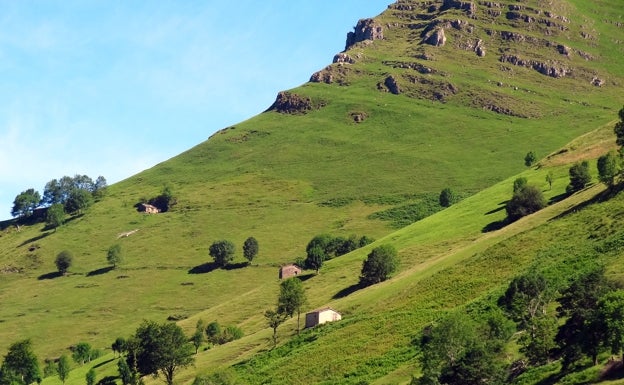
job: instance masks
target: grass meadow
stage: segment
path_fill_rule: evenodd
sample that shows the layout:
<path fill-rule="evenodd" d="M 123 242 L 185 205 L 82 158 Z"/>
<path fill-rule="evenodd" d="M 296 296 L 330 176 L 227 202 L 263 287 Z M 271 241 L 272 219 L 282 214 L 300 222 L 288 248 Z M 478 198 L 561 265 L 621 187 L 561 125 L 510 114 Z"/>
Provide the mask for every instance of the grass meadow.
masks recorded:
<path fill-rule="evenodd" d="M 622 236 L 622 196 L 605 199 L 604 187 L 593 180 L 591 187 L 564 199 L 570 163 L 588 159 L 596 176 L 595 158 L 613 148 L 613 124 L 621 104 L 621 31 L 616 24 L 619 8 L 611 1 L 573 1 L 552 4 L 553 10 L 571 19 L 566 30 L 548 38 L 592 55 L 592 61 L 575 54 L 564 59 L 548 44 L 513 43 L 495 38 L 502 31 L 514 31 L 545 40 L 543 30 L 507 20 L 469 19 L 462 12 L 450 11 L 443 16 L 474 23 L 474 37 L 452 29 L 446 46 L 435 48 L 419 44 L 418 28 L 408 28 L 398 14 L 388 11 L 378 19 L 388 26 L 385 40 L 351 48 L 357 63 L 345 68 L 345 85 L 308 83 L 291 91 L 324 105 L 319 109 L 291 115 L 269 111 L 223 129 L 198 146 L 110 187 L 102 200 L 55 231 L 40 223 L 18 228 L 11 222 L 0 223 L 0 353 L 18 339 L 31 338 L 40 360 L 57 358 L 78 342 L 88 342 L 106 355 L 73 371 L 66 385 L 82 384 L 88 367 L 96 367 L 98 379 L 116 374 L 116 360 L 109 347 L 116 337 L 129 337 L 144 319 L 160 321 L 175 319 L 190 336 L 198 320 L 238 326 L 246 333 L 242 339 L 198 352 L 195 366 L 179 372 L 177 383 L 190 383 L 197 375 L 225 369 L 243 384 L 406 384 L 418 370 L 418 352 L 414 343 L 425 325 L 457 308 L 483 303 L 500 294 L 511 278 L 534 265 L 560 277 L 598 260 L 605 262 L 612 277 L 622 278 L 616 239 Z M 304 311 L 329 305 L 343 313 L 343 321 L 295 335 L 296 319 L 279 326 L 279 347 L 270 351 L 270 332 L 262 313 L 275 305 L 279 287 L 278 266 L 304 257 L 307 241 L 322 232 L 336 236 L 367 235 L 377 242 L 325 263 L 318 275 L 305 275 L 303 282 L 309 300 Z M 363 260 L 373 247 L 389 242 L 399 250 L 400 268 L 391 280 L 360 291 L 356 285 Z M 540 212 L 504 227 L 505 204 L 511 196 L 514 179 L 521 176 L 540 188 L 552 204 Z M 573 76 L 557 79 L 544 76 L 531 69 L 500 63 L 501 51 L 566 62 L 576 70 Z M 405 81 L 414 74 L 389 62 L 422 62 L 436 71 L 423 77 L 434 84 L 452 84 L 457 91 L 442 101 L 433 101 L 417 82 Z M 135 205 L 159 194 L 168 185 L 178 201 L 169 212 L 152 216 L 136 212 Z M 230 269 L 212 269 L 209 244 L 224 238 L 237 245 L 236 259 Z M 57 276 L 53 258 L 65 249 L 75 258 L 67 276 Z M 246 266 L 241 246 L 249 235 L 259 240 L 258 258 Z M 435 197 L 448 186 L 463 199 L 447 209 L 435 205 Z M 378 90 L 378 84 L 390 75 L 396 76 L 406 90 L 401 96 Z M 120 243 L 124 261 L 114 270 L 105 262 L 108 247 Z M 482 59 L 465 47 L 469 39 L 481 38 L 489 51 Z M 481 106 L 492 102 L 524 117 L 495 113 Z M 531 168 L 524 167 L 524 155 L 533 150 L 541 160 Z M 593 86 L 586 76 L 597 76 L 606 81 L 604 88 Z M 556 365 L 531 375 L 539 379 L 558 369 Z M 59 385 L 58 378 L 48 377 L 43 385 Z M 545 178 L 550 171 L 556 177 L 551 188 Z M 364 122 L 355 123 L 353 113 L 366 115 Z M 596 377 L 590 370 L 576 376 Z"/>

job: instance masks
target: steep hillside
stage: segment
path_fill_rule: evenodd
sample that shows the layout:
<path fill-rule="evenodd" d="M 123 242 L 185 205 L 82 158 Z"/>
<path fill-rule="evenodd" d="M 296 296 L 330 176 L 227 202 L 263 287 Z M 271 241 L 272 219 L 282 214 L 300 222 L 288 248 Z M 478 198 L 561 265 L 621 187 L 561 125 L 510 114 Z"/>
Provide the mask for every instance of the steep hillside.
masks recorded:
<path fill-rule="evenodd" d="M 108 196 L 54 232 L 39 224 L 17 228 L 4 222 L 0 239 L 0 351 L 19 338 L 31 338 L 40 357 L 56 357 L 81 340 L 106 350 L 117 336 L 130 336 L 142 319 L 179 319 L 189 333 L 198 319 L 239 325 L 248 337 L 198 355 L 196 367 L 181 374 L 180 381 L 246 360 L 232 370 L 251 383 L 356 383 L 363 381 L 406 382 L 416 369 L 411 339 L 439 313 L 492 293 L 532 261 L 533 250 L 509 261 L 492 263 L 487 248 L 546 222 L 601 190 L 599 186 L 501 231 L 483 235 L 482 229 L 503 218 L 512 180 L 519 172 L 546 189 L 545 174 L 552 169 L 558 180 L 546 194 L 554 198 L 565 190 L 568 162 L 600 155 L 595 152 L 568 158 L 554 156 L 544 160 L 542 169 L 524 171 L 523 158 L 529 150 L 544 158 L 577 137 L 597 129 L 609 133 L 622 101 L 624 33 L 618 0 L 434 1 L 400 0 L 375 19 L 360 21 L 347 39 L 347 49 L 300 87 L 280 94 L 267 112 L 224 129 L 190 150 L 109 188 Z M 278 289 L 277 266 L 304 256 L 307 242 L 319 233 L 366 235 L 398 247 L 402 265 L 396 279 L 377 287 L 350 293 L 369 247 L 328 262 L 319 275 L 305 281 L 310 309 L 329 304 L 344 312 L 345 321 L 315 333 L 292 348 L 267 354 L 269 331 L 261 314 L 274 305 Z M 232 269 L 211 269 L 208 246 L 221 238 L 233 241 L 239 249 Z M 179 202 L 168 212 L 150 216 L 136 212 L 135 205 L 159 194 L 168 184 Z M 62 250 L 70 250 L 76 258 L 69 277 L 55 277 L 54 257 Z M 240 249 L 248 235 L 260 241 L 260 257 L 250 266 L 243 265 Z M 466 199 L 443 212 L 437 203 L 438 192 L 448 186 Z M 117 269 L 107 269 L 106 250 L 115 243 L 121 244 L 125 262 Z M 100 367 L 102 375 L 115 373 L 114 361 Z M 292 322 L 281 327 L 282 341 L 291 336 Z M 608 149 L 610 141 L 598 142 L 588 135 L 595 148 Z M 298 371 L 306 379 L 294 380 L 287 375 Z M 401 227 L 435 212 L 439 212 L 408 227 Z"/>

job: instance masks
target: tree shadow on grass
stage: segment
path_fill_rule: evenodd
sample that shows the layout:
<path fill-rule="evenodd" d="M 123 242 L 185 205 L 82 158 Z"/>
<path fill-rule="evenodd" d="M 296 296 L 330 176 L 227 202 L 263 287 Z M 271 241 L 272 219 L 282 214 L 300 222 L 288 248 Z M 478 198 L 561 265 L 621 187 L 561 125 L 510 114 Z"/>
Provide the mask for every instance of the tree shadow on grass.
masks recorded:
<path fill-rule="evenodd" d="M 293 278 L 295 278 L 303 282 L 304 282 L 314 277 L 317 274 L 311 273 L 308 274 L 298 275 Z"/>
<path fill-rule="evenodd" d="M 550 198 L 548 202 L 549 205 L 559 202 L 570 196 L 568 193 L 564 193 L 557 195 Z"/>
<path fill-rule="evenodd" d="M 600 375 L 600 380 L 605 381 L 613 381 L 624 378 L 624 365 L 622 361 L 618 360 L 610 360 L 605 366 Z"/>
<path fill-rule="evenodd" d="M 53 272 L 52 272 L 41 275 L 38 278 L 38 280 L 42 280 L 53 279 L 63 276 L 63 274 L 57 271 Z"/>
<path fill-rule="evenodd" d="M 219 267 L 216 263 L 212 262 L 208 262 L 201 265 L 196 266 L 189 270 L 188 273 L 191 274 L 203 274 L 211 272 L 219 268 Z"/>
<path fill-rule="evenodd" d="M 536 383 L 536 385 L 554 385 L 558 383 L 564 375 L 564 374 L 560 372 L 551 375 L 547 377 Z"/>
<path fill-rule="evenodd" d="M 360 283 L 356 283 L 337 292 L 332 298 L 334 299 L 338 299 L 346 297 L 360 289 L 364 288 L 366 286 L 361 285 Z"/>
<path fill-rule="evenodd" d="M 249 266 L 248 262 L 238 262 L 240 263 L 235 263 L 229 264 L 224 267 L 225 270 L 234 270 L 244 268 L 248 266 Z"/>
<path fill-rule="evenodd" d="M 208 262 L 201 265 L 196 266 L 192 268 L 187 272 L 190 274 L 202 274 L 209 273 L 222 267 L 213 262 Z M 247 262 L 241 262 L 237 263 L 233 263 L 229 264 L 222 268 L 229 271 L 231 270 L 235 270 L 244 268 L 251 265 Z"/>
<path fill-rule="evenodd" d="M 487 215 L 493 214 L 500 211 L 505 209 L 505 205 L 499 207 L 489 211 L 484 214 Z"/>
<path fill-rule="evenodd" d="M 113 270 L 115 268 L 111 266 L 107 266 L 107 267 L 102 268 L 91 271 L 87 273 L 87 277 L 90 277 L 105 274 Z"/>
<path fill-rule="evenodd" d="M 618 190 L 607 189 L 605 191 L 598 193 L 589 199 L 581 202 L 573 206 L 556 216 L 550 220 L 557 220 L 582 209 L 592 204 L 608 200 L 617 195 Z M 567 195 L 563 198 L 570 196 L 571 195 Z"/>
<path fill-rule="evenodd" d="M 105 365 L 117 359 L 118 358 L 112 358 L 93 366 L 93 369 L 95 369 Z"/>
<path fill-rule="evenodd" d="M 482 233 L 485 233 L 494 231 L 502 229 L 510 223 L 507 218 L 501 220 L 492 222 L 488 224 L 482 228 Z"/>
<path fill-rule="evenodd" d="M 44 232 L 44 233 L 26 240 L 19 245 L 18 247 L 24 246 L 28 244 L 42 239 L 46 237 L 51 234 L 53 233 L 51 232 Z"/>

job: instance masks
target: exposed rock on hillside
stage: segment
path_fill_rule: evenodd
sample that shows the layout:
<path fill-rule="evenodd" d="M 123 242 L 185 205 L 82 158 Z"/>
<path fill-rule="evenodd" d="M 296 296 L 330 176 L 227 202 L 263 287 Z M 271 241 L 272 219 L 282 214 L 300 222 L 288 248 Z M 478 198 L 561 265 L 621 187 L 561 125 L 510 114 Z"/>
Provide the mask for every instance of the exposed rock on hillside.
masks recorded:
<path fill-rule="evenodd" d="M 313 109 L 317 109 L 325 105 L 323 102 L 318 102 L 314 103 L 310 98 L 301 96 L 297 94 L 285 91 L 278 93 L 276 100 L 268 110 L 286 114 L 304 114 Z"/>
<path fill-rule="evenodd" d="M 433 74 L 437 72 L 435 69 L 428 67 L 416 62 L 389 61 L 383 61 L 382 63 L 393 68 L 399 68 L 416 70 L 418 72 L 422 74 Z"/>
<path fill-rule="evenodd" d="M 540 73 L 554 78 L 560 78 L 565 76 L 571 73 L 571 70 L 562 64 L 554 61 L 544 62 L 529 59 L 525 59 L 521 58 L 516 55 L 508 55 L 504 54 L 498 59 L 502 62 L 507 62 L 515 65 L 534 69 Z"/>
<path fill-rule="evenodd" d="M 470 16 L 474 15 L 476 11 L 476 7 L 474 1 L 466 1 L 448 0 L 444 0 L 443 4 L 440 11 L 444 11 L 450 9 L 457 9 L 466 11 Z"/>
<path fill-rule="evenodd" d="M 311 77 L 309 81 L 315 83 L 323 83 L 330 84 L 335 83 L 341 85 L 347 85 L 347 74 L 352 70 L 349 66 L 340 63 L 332 65 L 326 67 L 322 70 L 315 72 Z"/>
<path fill-rule="evenodd" d="M 425 43 L 435 46 L 443 46 L 446 42 L 446 38 L 445 33 L 443 28 L 441 28 L 434 31 L 434 32 L 429 35 L 425 37 L 424 42 Z"/>
<path fill-rule="evenodd" d="M 383 39 L 383 30 L 382 26 L 378 24 L 372 19 L 368 18 L 359 20 L 353 31 L 348 33 L 346 42 L 345 51 L 347 50 L 357 43 L 362 42 L 368 40 L 378 40 Z"/>
<path fill-rule="evenodd" d="M 512 78 L 518 74 L 514 67 L 524 67 L 554 79 L 566 77 L 580 81 L 586 86 L 604 87 L 609 84 L 604 75 L 588 67 L 583 67 L 579 58 L 594 62 L 595 56 L 576 47 L 574 40 L 570 38 L 570 31 L 579 28 L 584 39 L 595 41 L 596 30 L 590 25 L 582 25 L 571 20 L 565 13 L 567 9 L 554 2 L 544 2 L 540 0 L 507 1 L 413 0 L 398 0 L 389 6 L 386 19 L 361 19 L 347 37 L 346 50 L 334 56 L 333 64 L 313 74 L 309 81 L 348 86 L 355 75 L 363 75 L 371 70 L 359 65 L 369 43 L 376 39 L 393 38 L 395 34 L 407 34 L 406 50 L 398 57 L 382 61 L 383 65 L 393 69 L 386 72 L 369 72 L 380 80 L 376 84 L 377 90 L 407 97 L 443 102 L 454 100 L 463 104 L 505 115 L 524 118 L 533 118 L 542 115 L 541 105 L 532 105 L 529 99 L 519 94 L 498 93 L 486 87 L 475 94 L 478 98 L 466 97 L 471 91 L 470 87 L 464 89 L 463 84 L 448 68 L 447 60 L 455 60 L 453 50 L 469 51 L 491 65 L 498 61 L 501 75 Z M 357 44 L 361 52 L 346 51 Z M 432 48 L 446 46 L 443 51 Z"/>
<path fill-rule="evenodd" d="M 333 59 L 333 63 L 344 63 L 353 64 L 355 63 L 355 59 L 343 52 L 335 55 Z"/>
<path fill-rule="evenodd" d="M 360 123 L 364 121 L 368 116 L 365 112 L 352 112 L 350 115 L 354 121 L 356 123 Z"/>
<path fill-rule="evenodd" d="M 401 89 L 398 84 L 396 79 L 392 76 L 387 76 L 383 83 L 381 82 L 377 84 L 377 88 L 380 90 L 392 93 L 393 94 L 397 95 L 401 93 Z"/>
<path fill-rule="evenodd" d="M 451 83 L 440 80 L 427 76 L 417 76 L 410 74 L 406 74 L 403 78 L 408 82 L 409 86 L 405 92 L 409 97 L 421 99 L 425 99 L 442 102 L 447 102 L 448 98 L 458 93 L 459 89 Z"/>

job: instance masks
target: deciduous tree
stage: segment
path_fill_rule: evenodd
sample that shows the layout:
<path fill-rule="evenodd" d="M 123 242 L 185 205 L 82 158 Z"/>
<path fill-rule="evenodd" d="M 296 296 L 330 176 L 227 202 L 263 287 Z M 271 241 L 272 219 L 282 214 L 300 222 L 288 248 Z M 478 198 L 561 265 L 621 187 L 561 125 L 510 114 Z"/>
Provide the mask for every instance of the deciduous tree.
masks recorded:
<path fill-rule="evenodd" d="M 69 358 L 65 355 L 61 355 L 61 356 L 58 361 L 57 366 L 57 374 L 62 383 L 64 384 L 68 377 L 71 369 L 70 362 Z"/>
<path fill-rule="evenodd" d="M 86 385 L 95 385 L 96 381 L 96 373 L 94 369 L 92 368 L 86 373 L 85 377 Z"/>
<path fill-rule="evenodd" d="M 536 159 L 536 155 L 533 151 L 529 151 L 526 155 L 524 159 L 525 166 L 529 167 L 533 165 L 537 158 Z"/>
<path fill-rule="evenodd" d="M 34 354 L 31 341 L 27 339 L 11 344 L 0 369 L 1 376 L 5 380 L 10 380 L 7 385 L 17 381 L 18 384 L 27 385 L 32 383 L 41 381 L 41 373 L 36 355 Z"/>
<path fill-rule="evenodd" d="M 622 354 L 622 358 L 624 363 L 624 290 L 617 290 L 606 293 L 598 302 L 598 309 L 599 319 L 603 321 L 605 329 L 605 345 L 610 348 L 612 354 Z"/>
<path fill-rule="evenodd" d="M 456 200 L 456 196 L 453 190 L 452 189 L 447 187 L 442 190 L 439 196 L 439 202 L 440 206 L 445 207 L 449 207 L 454 204 Z"/>
<path fill-rule="evenodd" d="M 217 344 L 221 341 L 219 341 L 221 334 L 221 328 L 218 322 L 214 321 L 207 325 L 206 330 L 207 340 L 213 344 Z"/>
<path fill-rule="evenodd" d="M 121 244 L 116 244 L 111 246 L 110 246 L 107 252 L 107 260 L 110 265 L 112 265 L 113 269 L 115 269 L 118 265 L 122 263 L 123 259 L 122 254 Z"/>
<path fill-rule="evenodd" d="M 265 311 L 264 315 L 267 321 L 268 325 L 272 328 L 273 332 L 272 339 L 273 344 L 273 348 L 275 348 L 277 344 L 277 330 L 280 325 L 286 320 L 286 314 L 280 312 L 276 310 L 270 309 Z"/>
<path fill-rule="evenodd" d="M 391 245 L 387 244 L 376 247 L 372 250 L 363 264 L 360 277 L 360 284 L 366 286 L 378 283 L 386 280 L 398 267 L 398 263 L 397 250 Z"/>
<path fill-rule="evenodd" d="M 72 355 L 72 359 L 78 364 L 82 365 L 86 362 L 90 362 L 91 358 L 92 348 L 90 344 L 85 342 L 79 342 L 73 349 Z"/>
<path fill-rule="evenodd" d="M 192 364 L 194 360 L 192 348 L 182 330 L 179 326 L 174 323 L 168 323 L 160 324 L 150 321 L 144 321 L 136 331 L 134 337 L 138 343 L 132 348 L 137 350 L 127 357 L 136 357 L 136 366 L 141 374 L 162 375 L 168 385 L 173 385 L 173 379 L 178 369 L 186 367 Z"/>
<path fill-rule="evenodd" d="M 556 340 L 560 347 L 563 357 L 562 364 L 565 371 L 573 364 L 584 354 L 592 358 L 593 362 L 596 363 L 601 344 L 605 337 L 605 328 L 598 312 L 598 300 L 612 289 L 604 274 L 604 268 L 600 267 L 585 273 L 571 283 L 567 289 L 563 290 L 558 301 L 560 305 L 557 309 L 558 317 L 566 320 L 564 324 L 559 327 Z"/>
<path fill-rule="evenodd" d="M 532 319 L 546 314 L 546 309 L 548 305 L 554 298 L 556 292 L 541 273 L 534 272 L 529 273 L 516 277 L 512 280 L 504 294 L 498 301 L 499 305 L 508 313 L 511 319 L 518 323 L 520 328 L 523 329 L 527 327 L 527 323 Z"/>
<path fill-rule="evenodd" d="M 111 347 L 114 353 L 118 353 L 121 357 L 122 352 L 126 351 L 126 341 L 123 337 L 119 337 L 112 343 Z"/>
<path fill-rule="evenodd" d="M 591 176 L 589 172 L 589 163 L 586 161 L 582 161 L 584 162 L 577 163 L 570 167 L 569 172 L 570 182 L 566 189 L 568 193 L 571 193 L 582 190 L 591 180 Z"/>
<path fill-rule="evenodd" d="M 555 339 L 557 332 L 557 319 L 553 316 L 541 314 L 527 321 L 525 331 L 521 336 L 519 340 L 521 347 L 520 351 L 525 354 L 530 364 L 539 366 L 548 363 L 553 351 L 556 347 Z"/>
<path fill-rule="evenodd" d="M 318 275 L 318 273 L 323 264 L 325 256 L 325 252 L 321 248 L 320 246 L 316 246 L 311 249 L 307 251 L 307 256 L 304 263 L 305 267 L 309 269 L 314 269 Z"/>
<path fill-rule="evenodd" d="M 547 203 L 541 191 L 536 186 L 527 185 L 514 193 L 511 199 L 506 203 L 506 209 L 508 220 L 513 221 L 517 220 L 524 216 L 531 214 L 540 210 L 545 207 Z"/>
<path fill-rule="evenodd" d="M 51 228 L 55 229 L 58 227 L 63 225 L 65 217 L 65 212 L 63 204 L 56 203 L 48 207 L 46 215 L 46 224 Z"/>
<path fill-rule="evenodd" d="M 620 172 L 620 161 L 619 157 L 615 151 L 611 151 L 606 154 L 599 157 L 597 161 L 597 167 L 600 181 L 610 187 L 615 184 L 615 179 Z"/>
<path fill-rule="evenodd" d="M 624 108 L 620 109 L 620 110 L 618 114 L 620 121 L 616 123 L 615 127 L 614 128 L 614 132 L 616 135 L 616 144 L 620 146 L 624 146 Z"/>
<path fill-rule="evenodd" d="M 527 186 L 528 182 L 527 178 L 523 177 L 519 177 L 514 180 L 513 188 L 513 192 L 516 193 Z"/>
<path fill-rule="evenodd" d="M 307 300 L 304 288 L 300 280 L 296 278 L 290 278 L 281 282 L 277 306 L 277 311 L 290 317 L 297 313 L 297 333 L 299 333 L 300 327 L 300 316 L 301 310 Z"/>
<path fill-rule="evenodd" d="M 554 181 L 554 173 L 551 171 L 549 171 L 546 176 L 545 179 L 549 185 L 549 189 L 552 189 L 552 185 Z"/>
<path fill-rule="evenodd" d="M 73 260 L 72 254 L 69 251 L 65 250 L 60 252 L 57 256 L 55 260 L 55 264 L 59 273 L 65 275 L 70 267 L 71 267 Z"/>
<path fill-rule="evenodd" d="M 69 196 L 66 201 L 64 205 L 65 211 L 71 214 L 81 213 L 84 210 L 91 206 L 93 202 L 93 198 L 91 193 L 87 190 L 82 189 L 78 188 L 75 188 L 70 191 Z"/>
<path fill-rule="evenodd" d="M 257 240 L 253 237 L 249 237 L 244 241 L 243 248 L 243 254 L 244 256 L 248 261 L 250 264 L 257 255 L 259 250 L 259 245 Z"/>
<path fill-rule="evenodd" d="M 39 193 L 32 188 L 24 191 L 17 195 L 13 203 L 13 207 L 10 214 L 14 217 L 19 217 L 23 218 L 31 216 L 33 212 L 39 204 L 41 198 Z"/>
<path fill-rule="evenodd" d="M 226 266 L 232 261 L 234 257 L 235 247 L 233 243 L 229 241 L 225 240 L 221 240 L 215 242 L 210 246 L 209 251 L 210 256 L 212 256 L 216 265 L 222 268 Z"/>
<path fill-rule="evenodd" d="M 204 328 L 205 328 L 203 320 L 199 319 L 196 325 L 196 329 L 190 340 L 193 344 L 195 348 L 195 354 L 197 354 L 200 346 L 204 343 L 206 339 L 204 333 Z"/>

